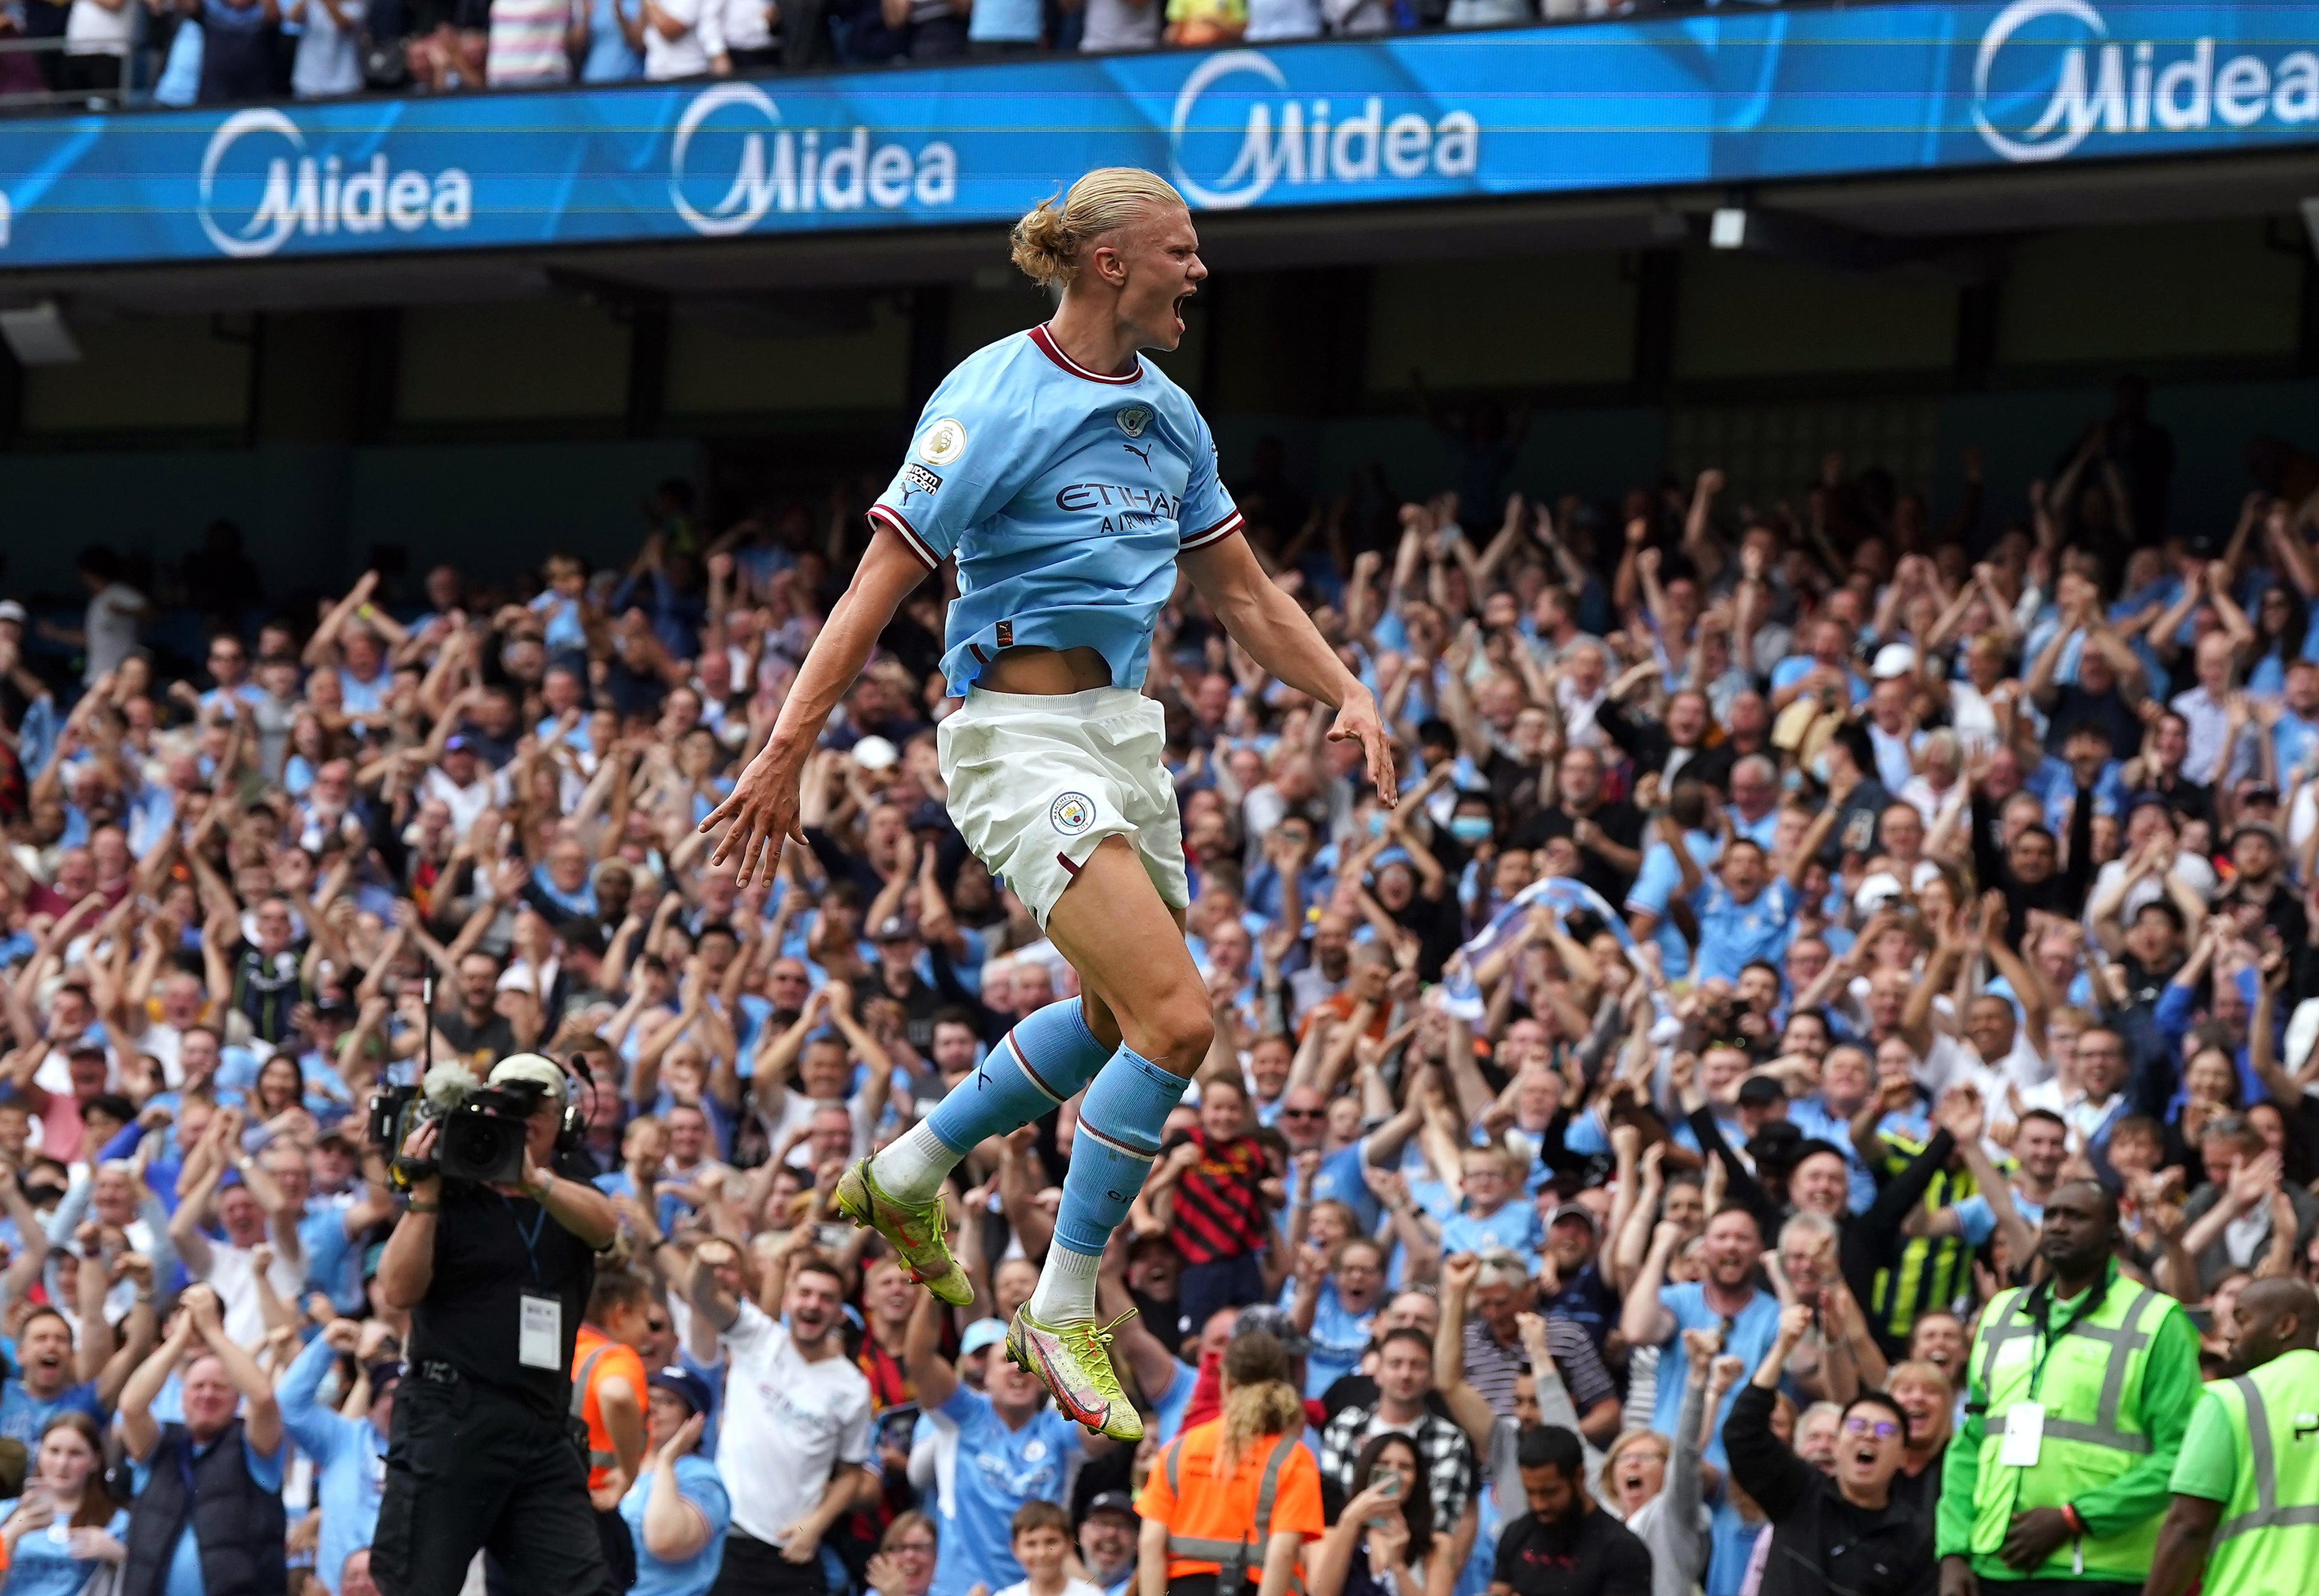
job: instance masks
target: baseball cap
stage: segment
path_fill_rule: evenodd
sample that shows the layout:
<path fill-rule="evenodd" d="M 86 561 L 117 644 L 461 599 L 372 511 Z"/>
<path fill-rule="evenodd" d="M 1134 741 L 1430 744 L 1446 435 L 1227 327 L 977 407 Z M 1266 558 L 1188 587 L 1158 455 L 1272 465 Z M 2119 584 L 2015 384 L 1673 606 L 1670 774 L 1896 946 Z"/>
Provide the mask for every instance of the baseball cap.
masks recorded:
<path fill-rule="evenodd" d="M 1297 1331 L 1287 1312 L 1275 1304 L 1259 1304 L 1243 1308 L 1236 1320 L 1232 1331 L 1232 1339 L 1260 1332 L 1272 1336 L 1290 1356 L 1299 1356 L 1310 1352 L 1312 1344 L 1308 1338 Z"/>
<path fill-rule="evenodd" d="M 0 621 L 12 621 L 20 625 L 26 624 L 29 615 L 23 604 L 13 600 L 0 600 Z"/>
<path fill-rule="evenodd" d="M 879 924 L 873 934 L 873 940 L 879 942 L 914 940 L 918 936 L 918 929 L 913 921 L 903 915 L 889 915 Z"/>
<path fill-rule="evenodd" d="M 996 1318 L 985 1318 L 969 1325 L 961 1335 L 961 1348 L 962 1355 L 970 1355 L 1004 1341 L 1007 1332 L 1006 1323 Z"/>
<path fill-rule="evenodd" d="M 1132 1517 L 1137 1517 L 1132 1498 L 1125 1491 L 1113 1490 L 1098 1493 L 1087 1504 L 1085 1515 L 1090 1517 L 1100 1512 L 1114 1512 Z"/>
<path fill-rule="evenodd" d="M 444 748 L 446 753 L 456 752 L 474 752 L 474 744 L 471 739 L 463 734 L 455 734 L 445 740 Z"/>
<path fill-rule="evenodd" d="M 898 752 L 889 740 L 871 734 L 858 739 L 851 752 L 854 763 L 861 769 L 873 771 L 889 769 L 898 762 Z"/>
<path fill-rule="evenodd" d="M 712 1393 L 706 1380 L 699 1375 L 678 1366 L 668 1366 L 653 1372 L 648 1377 L 648 1385 L 670 1392 L 684 1400 L 695 1414 L 708 1413 L 713 1403 Z"/>
<path fill-rule="evenodd" d="M 1741 1082 L 1737 1094 L 1737 1101 L 1744 1105 L 1767 1106 L 1784 1100 L 1784 1090 L 1776 1079 L 1759 1074 L 1750 1076 Z"/>
<path fill-rule="evenodd" d="M 1899 876 L 1891 871 L 1877 871 L 1863 878 L 1854 894 L 1854 905 L 1857 911 L 1864 915 L 1872 912 L 1881 905 L 1903 898 L 1906 890 Z"/>
<path fill-rule="evenodd" d="M 1917 663 L 1916 650 L 1908 645 L 1901 643 L 1887 644 L 1877 652 L 1872 669 L 1872 675 L 1878 680 L 1892 679 L 1908 675 L 1915 669 Z"/>
<path fill-rule="evenodd" d="M 107 1050 L 102 1041 L 85 1036 L 73 1042 L 68 1050 L 68 1058 L 75 1058 L 86 1055 L 106 1057 Z"/>
<path fill-rule="evenodd" d="M 1599 1232 L 1600 1223 L 1593 1210 L 1576 1203 L 1566 1203 L 1555 1208 L 1549 1215 L 1548 1222 L 1549 1228 L 1570 1219 L 1583 1222 L 1592 1231 Z"/>
<path fill-rule="evenodd" d="M 528 1085 L 537 1087 L 559 1102 L 564 1099 L 566 1085 L 564 1074 L 551 1059 L 536 1053 L 524 1053 L 510 1057 L 492 1067 L 488 1078 L 490 1085 Z"/>
<path fill-rule="evenodd" d="M 1765 1123 L 1746 1145 L 1745 1150 L 1759 1168 L 1788 1168 L 1800 1159 L 1796 1150 L 1805 1140 L 1800 1129 L 1788 1122 L 1776 1120 Z"/>

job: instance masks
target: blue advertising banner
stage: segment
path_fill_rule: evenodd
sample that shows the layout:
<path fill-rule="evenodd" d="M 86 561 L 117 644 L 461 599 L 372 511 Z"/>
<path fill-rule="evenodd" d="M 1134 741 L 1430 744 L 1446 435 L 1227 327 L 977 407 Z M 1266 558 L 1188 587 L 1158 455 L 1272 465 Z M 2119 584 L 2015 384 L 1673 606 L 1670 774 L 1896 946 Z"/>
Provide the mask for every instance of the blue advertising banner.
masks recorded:
<path fill-rule="evenodd" d="M 795 77 L 0 122 L 0 267 L 630 241 L 1010 220 L 1086 167 L 1132 163 L 1167 173 L 1199 210 L 1422 200 L 2169 154 L 2319 140 L 2319 0 L 2233 4 L 2013 0 L 2008 5 L 1923 4 L 1733 12 L 1648 22 Z"/>

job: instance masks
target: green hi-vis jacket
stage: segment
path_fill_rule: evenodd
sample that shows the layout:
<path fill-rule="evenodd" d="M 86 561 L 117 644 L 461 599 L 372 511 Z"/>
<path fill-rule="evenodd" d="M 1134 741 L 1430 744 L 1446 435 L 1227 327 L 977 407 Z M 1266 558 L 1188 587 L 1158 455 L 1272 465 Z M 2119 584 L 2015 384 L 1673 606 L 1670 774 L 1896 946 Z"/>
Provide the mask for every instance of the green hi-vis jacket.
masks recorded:
<path fill-rule="evenodd" d="M 2159 1527 L 2170 1500 L 2170 1476 L 2201 1385 L 2197 1333 L 2174 1299 L 2121 1277 L 2113 1263 L 2088 1294 L 2053 1303 L 2048 1288 L 2001 1292 L 1987 1308 L 1969 1357 L 1966 1417 L 1946 1453 L 1936 1530 L 1938 1555 L 1967 1555 L 1981 1580 L 2062 1579 L 2141 1582 L 2150 1571 Z M 2033 1570 L 2015 1570 L 1998 1556 L 2014 1515 L 2035 1508 L 2072 1506 L 2089 1529 Z M 2034 1465 L 2000 1463 L 2009 1410 L 2032 1401 L 2044 1409 L 2041 1445 Z"/>
<path fill-rule="evenodd" d="M 2209 1384 L 2192 1419 L 2173 1477 L 2173 1491 L 2222 1503 L 2204 1582 L 2205 1596 L 2259 1596 L 2312 1589 L 2319 1569 L 2319 1351 L 2288 1350 L 2244 1375 Z"/>

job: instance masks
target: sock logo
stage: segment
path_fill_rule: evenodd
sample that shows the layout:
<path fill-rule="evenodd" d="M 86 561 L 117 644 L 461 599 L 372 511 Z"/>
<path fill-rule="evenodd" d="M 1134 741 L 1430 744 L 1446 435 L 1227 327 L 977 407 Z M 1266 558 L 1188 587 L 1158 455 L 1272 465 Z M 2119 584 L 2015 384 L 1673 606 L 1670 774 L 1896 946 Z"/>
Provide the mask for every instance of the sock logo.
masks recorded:
<path fill-rule="evenodd" d="M 1096 810 L 1091 799 L 1085 795 L 1075 791 L 1060 794 L 1050 807 L 1050 822 L 1058 832 L 1067 835 L 1075 835 L 1084 832 L 1091 825 L 1096 816 Z"/>

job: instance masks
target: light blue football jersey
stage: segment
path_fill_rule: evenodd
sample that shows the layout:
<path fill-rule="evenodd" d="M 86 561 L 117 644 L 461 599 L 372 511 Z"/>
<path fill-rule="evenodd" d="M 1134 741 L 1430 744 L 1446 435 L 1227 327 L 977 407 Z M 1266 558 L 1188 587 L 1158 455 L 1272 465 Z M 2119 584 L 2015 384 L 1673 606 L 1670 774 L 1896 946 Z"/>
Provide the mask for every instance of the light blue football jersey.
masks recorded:
<path fill-rule="evenodd" d="M 961 594 L 949 609 L 943 669 L 952 694 L 961 694 L 1004 648 L 1092 646 L 1105 656 L 1114 687 L 1140 689 L 1145 676 L 1154 618 L 1174 590 L 1177 555 L 1235 534 L 1242 520 L 1220 480 L 1213 436 L 1187 394 L 1146 360 L 1125 377 L 1095 374 L 1071 361 L 1042 326 L 984 347 L 956 367 L 928 400 L 907 460 L 869 515 L 895 532 L 930 569 L 955 553 Z"/>

